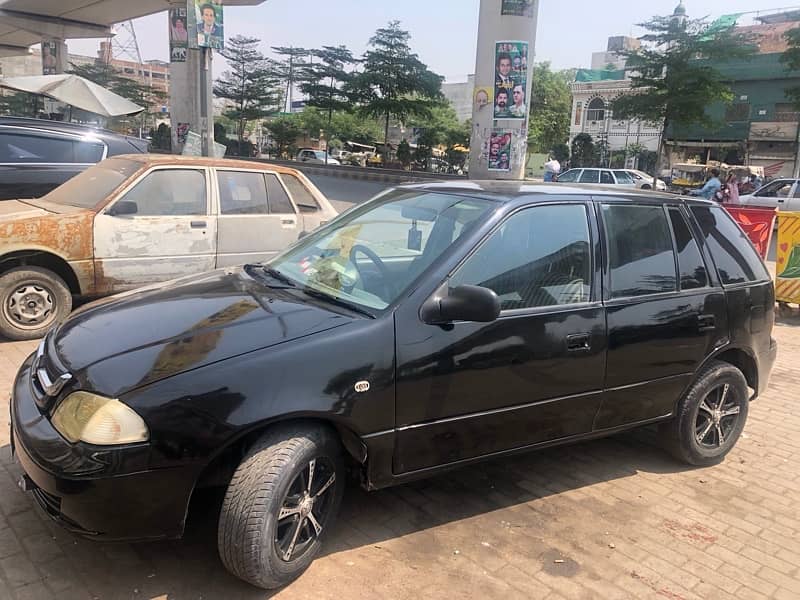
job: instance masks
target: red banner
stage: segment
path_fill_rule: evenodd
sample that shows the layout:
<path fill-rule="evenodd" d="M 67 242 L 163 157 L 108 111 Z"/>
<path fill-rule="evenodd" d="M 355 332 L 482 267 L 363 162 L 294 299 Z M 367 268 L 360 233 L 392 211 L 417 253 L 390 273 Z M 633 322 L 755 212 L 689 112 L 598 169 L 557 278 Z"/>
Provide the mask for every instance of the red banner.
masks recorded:
<path fill-rule="evenodd" d="M 724 207 L 745 232 L 763 259 L 766 259 L 769 249 L 771 241 L 777 213 L 777 209 L 765 208 L 748 208 L 731 205 L 723 205 Z"/>

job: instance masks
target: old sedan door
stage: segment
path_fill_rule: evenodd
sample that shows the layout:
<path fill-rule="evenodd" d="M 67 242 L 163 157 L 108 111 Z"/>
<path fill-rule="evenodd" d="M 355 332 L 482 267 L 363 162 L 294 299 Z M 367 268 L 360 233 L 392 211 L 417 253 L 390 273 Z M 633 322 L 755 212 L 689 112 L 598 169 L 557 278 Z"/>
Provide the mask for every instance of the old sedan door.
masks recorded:
<path fill-rule="evenodd" d="M 294 207 L 276 174 L 259 171 L 216 169 L 219 203 L 217 267 L 265 261 L 298 239 L 300 231 L 299 218 Z"/>
<path fill-rule="evenodd" d="M 208 170 L 201 167 L 188 168 L 158 167 L 147 172 L 119 197 L 94 218 L 94 240 L 97 292 L 110 293 L 214 269 L 216 253 L 216 219 L 210 212 Z"/>
<path fill-rule="evenodd" d="M 574 201 L 526 208 L 509 216 L 453 274 L 447 283 L 452 288 L 461 285 L 477 285 L 495 290 L 501 301 L 501 316 L 493 323 L 458 322 L 445 326 L 425 325 L 412 307 L 397 314 L 397 433 L 394 466 L 397 475 L 590 432 L 601 398 L 606 359 L 605 316 L 599 292 L 598 239 L 588 203 Z"/>

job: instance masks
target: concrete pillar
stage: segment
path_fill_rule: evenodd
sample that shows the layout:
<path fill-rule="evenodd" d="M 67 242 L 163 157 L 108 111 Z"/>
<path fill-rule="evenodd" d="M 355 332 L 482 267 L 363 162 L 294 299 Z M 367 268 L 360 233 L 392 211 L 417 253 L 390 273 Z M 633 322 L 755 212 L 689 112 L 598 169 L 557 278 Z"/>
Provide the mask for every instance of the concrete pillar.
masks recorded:
<path fill-rule="evenodd" d="M 528 43 L 525 94 L 526 107 L 530 108 L 536 32 L 539 8 L 539 0 L 517 3 L 522 14 L 501 14 L 503 2 L 499 0 L 481 0 L 480 6 L 475 85 L 476 95 L 473 105 L 473 121 L 469 166 L 470 179 L 523 179 L 527 155 L 528 124 L 527 111 L 524 119 L 495 118 L 494 103 L 496 99 L 497 57 L 497 42 L 524 42 Z M 493 133 L 502 133 L 494 139 L 510 139 L 510 163 L 508 169 L 490 169 L 490 156 Z M 492 90 L 490 103 L 485 105 L 478 98 L 481 89 Z M 513 89 L 508 92 L 509 106 L 513 103 Z"/>
<path fill-rule="evenodd" d="M 170 62 L 170 72 L 169 105 L 172 136 L 172 145 L 173 153 L 179 154 L 183 151 L 186 125 L 190 131 L 202 136 L 205 131 L 209 149 L 213 148 L 213 94 L 212 90 L 213 78 L 210 59 L 209 61 L 204 95 L 201 89 L 201 71 L 204 67 L 203 51 L 198 49 L 187 49 L 185 62 Z M 206 113 L 208 117 L 205 124 L 201 118 L 201 101 L 206 100 Z M 186 8 L 186 1 L 171 3 L 176 7 Z"/>
<path fill-rule="evenodd" d="M 66 42 L 62 39 L 49 37 L 42 37 L 42 74 L 46 75 L 51 74 L 64 74 L 68 69 L 68 51 Z"/>

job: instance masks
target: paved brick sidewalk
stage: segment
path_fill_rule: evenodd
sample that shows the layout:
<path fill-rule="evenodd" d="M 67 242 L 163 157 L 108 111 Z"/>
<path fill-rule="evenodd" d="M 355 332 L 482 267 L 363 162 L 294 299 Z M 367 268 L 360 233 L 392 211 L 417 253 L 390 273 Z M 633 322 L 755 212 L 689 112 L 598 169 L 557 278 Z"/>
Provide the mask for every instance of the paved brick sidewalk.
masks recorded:
<path fill-rule="evenodd" d="M 652 433 L 646 430 L 595 442 L 551 450 L 465 469 L 439 478 L 372 494 L 349 488 L 341 517 L 326 547 L 326 552 L 299 581 L 274 596 L 278 598 L 504 598 L 664 598 L 676 600 L 728 598 L 794 600 L 800 597 L 800 410 L 800 321 L 777 326 L 780 353 L 769 392 L 753 405 L 744 437 L 725 463 L 709 469 L 685 470 L 652 444 Z M 73 537 L 45 519 L 15 484 L 19 469 L 9 461 L 6 397 L 16 367 L 35 343 L 0 343 L 0 408 L 3 425 L 0 438 L 0 600 L 47 599 L 260 599 L 270 597 L 229 577 L 217 559 L 215 541 L 216 496 L 206 495 L 193 505 L 185 541 L 131 545 L 98 544 Z"/>

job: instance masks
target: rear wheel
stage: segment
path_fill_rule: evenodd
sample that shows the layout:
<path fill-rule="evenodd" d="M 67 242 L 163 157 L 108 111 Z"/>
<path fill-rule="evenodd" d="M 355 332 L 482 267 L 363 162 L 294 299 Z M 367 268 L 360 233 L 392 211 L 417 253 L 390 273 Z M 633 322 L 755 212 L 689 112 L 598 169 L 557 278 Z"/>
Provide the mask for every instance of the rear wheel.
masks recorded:
<path fill-rule="evenodd" d="M 720 462 L 734 446 L 742 433 L 748 414 L 749 400 L 747 383 L 741 371 L 728 363 L 713 362 L 703 371 L 679 404 L 675 419 L 664 427 L 663 433 L 667 447 L 678 459 L 695 466 L 707 466 Z"/>
<path fill-rule="evenodd" d="M 645 190 L 651 190 L 652 188 L 653 187 L 649 184 L 643 184 L 640 189 Z"/>
<path fill-rule="evenodd" d="M 331 432 L 319 425 L 293 429 L 282 429 L 267 433 L 248 454 L 237 469 L 227 491 L 221 512 L 218 530 L 218 542 L 221 559 L 231 573 L 255 586 L 270 589 L 285 585 L 299 576 L 319 554 L 322 541 L 333 523 L 343 494 L 344 472 L 340 444 Z"/>
<path fill-rule="evenodd" d="M 43 336 L 49 328 L 66 318 L 72 308 L 72 296 L 63 279 L 51 271 L 40 267 L 26 266 L 9 270 L 0 277 L 0 334 L 11 340 L 28 340 Z"/>

